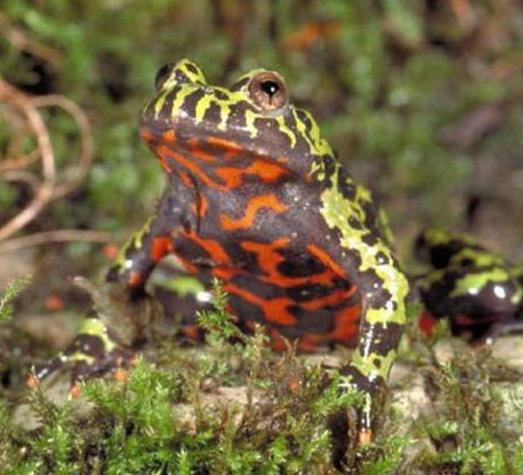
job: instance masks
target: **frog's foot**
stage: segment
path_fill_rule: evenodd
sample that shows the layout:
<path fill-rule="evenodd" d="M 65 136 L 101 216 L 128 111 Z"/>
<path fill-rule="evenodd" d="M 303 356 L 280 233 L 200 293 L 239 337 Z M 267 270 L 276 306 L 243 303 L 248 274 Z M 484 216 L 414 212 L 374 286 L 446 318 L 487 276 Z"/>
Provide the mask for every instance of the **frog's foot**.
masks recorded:
<path fill-rule="evenodd" d="M 70 392 L 73 397 L 78 396 L 80 392 L 79 383 L 85 380 L 111 374 L 117 379 L 125 379 L 128 369 L 133 366 L 136 359 L 135 352 L 116 342 L 110 335 L 102 321 L 95 318 L 88 318 L 84 323 L 80 332 L 67 349 L 62 352 L 48 364 L 33 373 L 27 381 L 28 388 L 34 388 L 43 381 L 62 374 L 67 371 L 71 371 L 70 382 Z"/>
<path fill-rule="evenodd" d="M 518 334 L 519 335 L 523 334 L 523 320 L 514 320 L 506 322 L 499 322 L 492 325 L 489 329 L 484 337 L 476 343 L 483 344 L 491 344 L 498 338 L 502 336 Z"/>
<path fill-rule="evenodd" d="M 374 433 L 373 428 L 376 424 L 379 413 L 379 408 L 382 407 L 385 397 L 385 382 L 383 378 L 376 374 L 369 376 L 365 376 L 354 366 L 350 365 L 342 369 L 343 381 L 340 385 L 340 391 L 358 390 L 363 396 L 363 404 L 351 413 L 347 414 L 349 425 L 352 421 L 353 429 L 348 427 L 349 432 L 355 432 L 354 440 L 356 445 L 367 445 L 373 442 L 374 438 Z"/>
<path fill-rule="evenodd" d="M 376 423 L 376 414 L 381 401 L 380 397 L 383 393 L 383 385 L 363 376 L 353 365 L 341 369 L 342 376 L 338 383 L 338 390 L 342 395 L 348 392 L 356 390 L 363 395 L 363 399 L 358 407 L 352 406 L 339 410 L 329 416 L 329 426 L 331 434 L 332 454 L 332 462 L 342 472 L 347 465 L 352 465 L 352 457 L 356 448 L 371 444 L 374 440 L 374 434 L 373 427 Z"/>

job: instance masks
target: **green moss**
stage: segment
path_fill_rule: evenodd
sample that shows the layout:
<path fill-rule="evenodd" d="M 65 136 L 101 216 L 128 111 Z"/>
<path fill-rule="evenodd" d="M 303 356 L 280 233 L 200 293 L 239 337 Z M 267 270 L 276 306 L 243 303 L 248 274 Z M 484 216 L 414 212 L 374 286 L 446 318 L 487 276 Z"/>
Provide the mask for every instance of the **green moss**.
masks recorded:
<path fill-rule="evenodd" d="M 433 385 L 435 410 L 433 416 L 421 422 L 419 429 L 429 436 L 436 450 L 426 463 L 426 468 L 453 466 L 459 473 L 466 474 L 486 473 L 491 474 L 518 473 L 516 469 L 520 463 L 517 458 L 521 443 L 518 438 L 523 428 L 521 424 L 521 408 L 515 413 L 508 415 L 511 422 L 507 425 L 506 414 L 502 413 L 503 404 L 499 394 L 494 388 L 492 380 L 507 378 L 517 381 L 520 377 L 489 356 L 488 350 L 478 351 L 468 349 L 456 355 L 449 363 L 436 364 L 429 377 Z"/>
<path fill-rule="evenodd" d="M 32 469 L 39 473 L 90 473 L 96 467 L 104 473 L 191 473 L 205 471 L 213 473 L 299 473 L 311 469 L 327 473 L 331 464 L 328 418 L 331 412 L 359 404 L 359 395 L 352 393 L 342 394 L 337 391 L 340 378 L 334 374 L 331 383 L 317 366 L 306 365 L 297 359 L 290 345 L 287 354 L 275 355 L 266 345 L 266 336 L 260 328 L 250 336 L 240 333 L 225 311 L 226 297 L 222 290 L 215 286 L 217 311 L 203 312 L 198 319 L 207 332 L 207 347 L 193 350 L 182 349 L 166 344 L 157 361 L 159 368 L 141 358 L 124 382 L 94 380 L 82 385 L 82 395 L 92 408 L 87 415 L 78 415 L 70 402 L 60 407 L 51 403 L 40 389 L 30 393 L 29 405 L 41 424 L 37 432 L 25 432 L 9 422 L 9 411 L 4 407 L 0 413 L 4 423 L 0 441 L 0 461 L 5 462 L 10 474 Z M 218 388 L 238 387 L 241 401 L 221 401 Z M 231 338 L 241 339 L 241 344 L 232 343 Z M 210 403 L 208 391 L 216 395 Z"/>
<path fill-rule="evenodd" d="M 323 367 L 296 356 L 291 345 L 285 354 L 275 354 L 267 347 L 266 337 L 260 327 L 252 336 L 239 333 L 226 312 L 226 297 L 220 287 L 215 287 L 218 309 L 200 314 L 200 322 L 207 330 L 207 344 L 203 347 L 185 349 L 164 341 L 147 361 L 141 357 L 125 381 L 95 380 L 82 385 L 83 402 L 59 404 L 51 403 L 40 389 L 29 393 L 28 404 L 40 422 L 40 427 L 29 432 L 10 421 L 12 406 L 4 402 L 0 407 L 0 461 L 9 473 L 92 473 L 219 473 L 231 474 L 250 473 L 336 473 L 332 458 L 333 441 L 330 430 L 333 415 L 363 403 L 358 392 L 340 393 L 341 378 L 335 369 Z M 368 447 L 350 448 L 344 463 L 363 474 L 393 474 L 415 469 L 424 473 L 442 473 L 451 466 L 458 473 L 516 473 L 523 460 L 521 443 L 515 435 L 521 431 L 521 414 L 501 414 L 500 398 L 490 382 L 514 380 L 518 376 L 490 357 L 487 351 L 461 350 L 450 363 L 439 363 L 430 347 L 421 340 L 400 351 L 400 357 L 417 364 L 425 379 L 433 406 L 410 430 L 408 418 L 386 406 L 375 442 Z M 424 440 L 425 450 L 413 450 L 416 441 Z M 77 407 L 89 402 L 90 412 L 78 412 Z"/>
<path fill-rule="evenodd" d="M 28 286 L 31 280 L 30 276 L 26 276 L 14 280 L 14 281 L 7 285 L 7 287 L 0 294 L 0 324 L 7 322 L 11 317 L 13 313 L 13 309 L 12 304 L 13 300 Z"/>

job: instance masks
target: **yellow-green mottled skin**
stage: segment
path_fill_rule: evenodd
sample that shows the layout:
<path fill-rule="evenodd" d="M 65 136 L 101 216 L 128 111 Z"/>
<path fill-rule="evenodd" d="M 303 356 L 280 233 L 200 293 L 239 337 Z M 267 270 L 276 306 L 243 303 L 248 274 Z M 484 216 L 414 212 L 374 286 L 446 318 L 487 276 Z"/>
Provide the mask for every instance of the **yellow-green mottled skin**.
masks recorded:
<path fill-rule="evenodd" d="M 231 115 L 231 110 L 240 103 L 252 103 L 247 86 L 249 79 L 267 71 L 263 69 L 257 69 L 240 76 L 236 84 L 242 84 L 236 91 L 217 86 L 208 86 L 203 73 L 198 66 L 188 60 L 180 60 L 171 73 L 163 82 L 158 97 L 152 102 L 156 118 L 159 118 L 160 112 L 167 110 L 169 116 L 175 117 L 183 110 L 186 99 L 192 94 L 203 89 L 207 92 L 196 104 L 192 123 L 197 126 L 203 122 L 206 113 L 212 105 L 218 106 L 220 120 L 212 125 L 219 131 L 227 131 L 227 121 Z M 289 127 L 289 117 L 275 115 L 274 120 L 278 130 L 288 138 L 290 147 L 294 147 L 299 139 L 304 140 L 307 144 L 311 153 L 322 155 L 334 155 L 330 146 L 321 136 L 319 127 L 308 111 L 300 110 L 300 114 L 307 118 L 310 124 L 306 124 L 298 116 L 296 108 L 292 107 L 288 110 L 294 122 L 293 127 Z M 259 130 L 254 123 L 258 119 L 265 119 L 266 115 L 253 108 L 244 110 L 245 123 L 242 127 L 243 131 L 248 133 L 252 139 L 258 137 Z M 177 90 L 175 97 L 166 106 L 166 99 L 176 85 L 175 79 L 176 75 L 184 75 L 187 80 L 185 84 Z M 144 115 L 151 105 L 149 102 Z M 219 91 L 219 96 L 212 94 Z"/>
<path fill-rule="evenodd" d="M 428 313 L 436 318 L 449 318 L 452 331 L 458 335 L 464 335 L 473 340 L 487 339 L 504 327 L 517 329 L 523 317 L 523 282 L 518 271 L 518 266 L 514 266 L 501 256 L 487 250 L 472 237 L 465 234 L 451 233 L 435 227 L 425 231 L 418 237 L 417 246 L 418 254 L 432 266 L 431 270 L 421 278 L 418 284 Z"/>
<path fill-rule="evenodd" d="M 405 304 L 409 289 L 409 284 L 407 279 L 398 269 L 393 255 L 385 237 L 378 239 L 376 243 L 370 245 L 366 244 L 364 237 L 369 233 L 368 229 L 351 227 L 347 216 L 355 216 L 358 222 L 362 222 L 365 218 L 365 213 L 360 203 L 364 201 L 371 202 L 370 193 L 361 186 L 357 188 L 356 200 L 350 201 L 337 186 L 338 180 L 338 172 L 341 165 L 337 165 L 331 177 L 331 187 L 321 194 L 322 207 L 320 211 L 329 227 L 339 231 L 340 239 L 340 245 L 344 248 L 357 252 L 361 259 L 359 271 L 373 270 L 381 280 L 384 289 L 390 293 L 391 298 L 380 308 L 368 308 L 364 319 L 371 324 L 380 324 L 385 327 L 392 322 L 402 326 L 406 323 L 406 311 Z M 396 355 L 395 348 L 383 354 L 374 352 L 364 354 L 359 347 L 353 356 L 352 364 L 363 374 L 370 378 L 378 376 L 387 378 Z"/>
<path fill-rule="evenodd" d="M 503 284 L 512 278 L 511 272 L 509 270 L 502 268 L 496 267 L 487 271 L 475 273 L 471 273 L 463 277 L 457 281 L 454 290 L 450 293 L 450 297 L 454 297 L 466 295 L 476 295 L 488 284 Z M 523 296 L 522 288 L 518 288 L 517 292 L 510 297 L 510 301 L 515 304 L 519 303 Z"/>
<path fill-rule="evenodd" d="M 148 219 L 141 228 L 141 229 L 134 233 L 119 250 L 118 254 L 116 258 L 115 262 L 120 268 L 125 268 L 126 252 L 131 248 L 141 248 L 143 243 L 143 237 L 149 232 L 150 228 L 150 224 L 152 219 Z"/>

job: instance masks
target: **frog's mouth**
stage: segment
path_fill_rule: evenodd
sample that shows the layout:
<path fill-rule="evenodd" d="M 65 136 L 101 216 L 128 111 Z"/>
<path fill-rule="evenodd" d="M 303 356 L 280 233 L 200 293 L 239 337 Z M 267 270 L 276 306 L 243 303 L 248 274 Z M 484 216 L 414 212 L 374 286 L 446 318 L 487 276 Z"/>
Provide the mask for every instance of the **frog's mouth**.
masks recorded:
<path fill-rule="evenodd" d="M 272 185 L 296 178 L 295 174 L 289 167 L 285 158 L 276 158 L 270 157 L 261 150 L 251 150 L 228 138 L 221 137 L 217 134 L 210 135 L 200 138 L 195 136 L 187 137 L 170 127 L 160 132 L 156 127 L 152 129 L 143 124 L 140 130 L 143 139 L 159 159 L 162 166 L 168 174 L 175 173 L 183 180 L 187 177 L 198 180 L 203 186 L 225 191 L 237 188 L 247 183 L 255 183 Z"/>

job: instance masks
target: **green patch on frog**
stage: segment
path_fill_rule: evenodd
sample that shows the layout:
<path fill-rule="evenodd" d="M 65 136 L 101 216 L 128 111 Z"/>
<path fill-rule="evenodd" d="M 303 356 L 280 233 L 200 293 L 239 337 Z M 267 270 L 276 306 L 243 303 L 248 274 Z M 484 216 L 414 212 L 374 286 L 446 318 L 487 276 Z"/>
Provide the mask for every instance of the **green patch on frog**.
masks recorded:
<path fill-rule="evenodd" d="M 152 284 L 163 288 L 173 292 L 181 297 L 194 296 L 201 292 L 206 291 L 206 287 L 195 277 L 186 275 L 175 275 L 175 276 L 152 278 Z"/>

